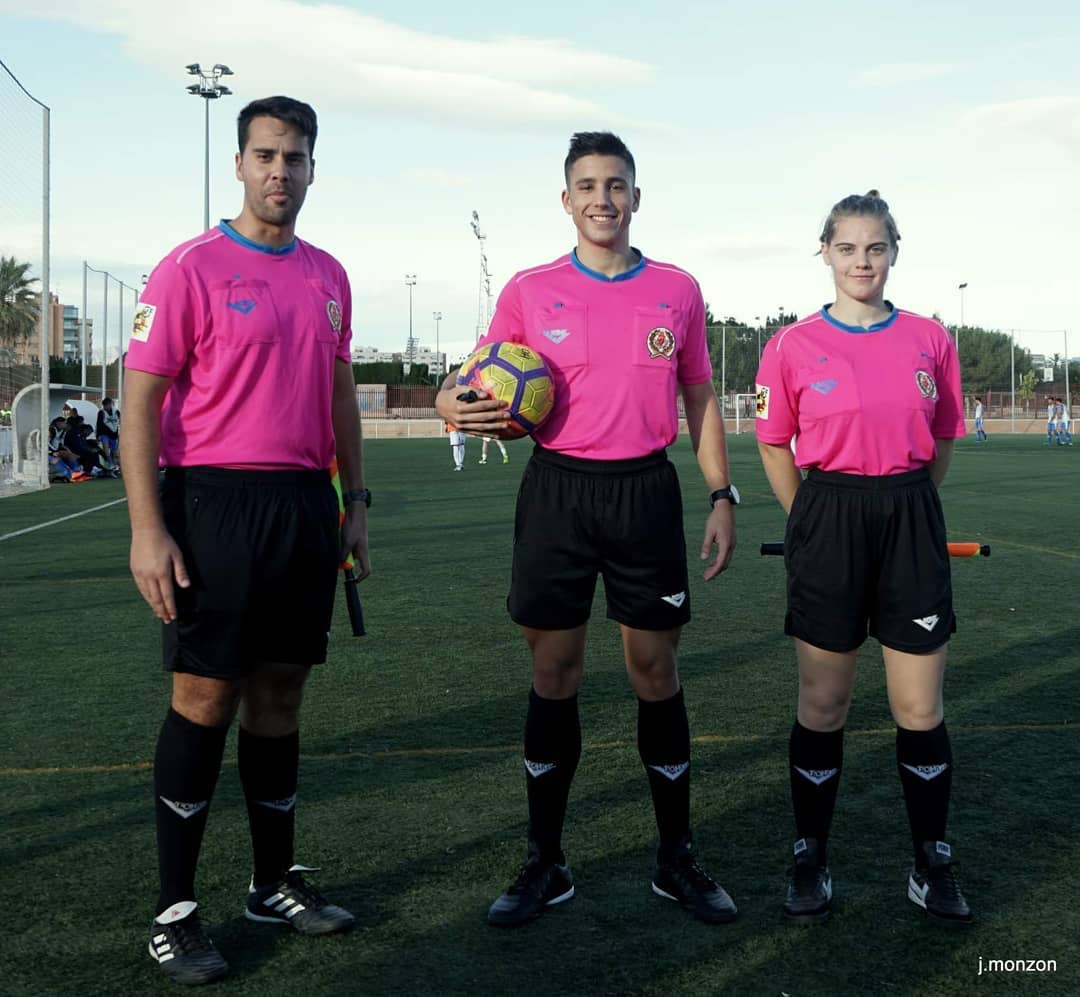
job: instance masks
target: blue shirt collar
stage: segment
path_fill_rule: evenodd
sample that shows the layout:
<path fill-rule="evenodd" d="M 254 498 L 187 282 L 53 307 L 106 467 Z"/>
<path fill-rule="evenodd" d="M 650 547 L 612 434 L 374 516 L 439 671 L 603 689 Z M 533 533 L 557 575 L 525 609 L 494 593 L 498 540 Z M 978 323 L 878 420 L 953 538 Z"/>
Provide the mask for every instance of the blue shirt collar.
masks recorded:
<path fill-rule="evenodd" d="M 570 258 L 574 267 L 585 276 L 608 283 L 623 281 L 634 278 L 643 271 L 647 262 L 642 253 L 634 247 L 629 247 L 640 256 L 638 262 L 629 269 L 612 277 L 588 267 L 579 260 L 576 248 L 571 251 Z"/>
<path fill-rule="evenodd" d="M 296 237 L 288 244 L 281 247 L 271 247 L 251 240 L 241 234 L 231 226 L 227 220 L 222 219 L 219 224 L 219 229 L 230 238 L 242 246 L 260 252 L 276 256 L 289 254 L 294 251 L 297 245 Z"/>
<path fill-rule="evenodd" d="M 838 320 L 830 314 L 830 304 L 823 305 L 820 311 L 821 316 L 831 325 L 847 333 L 858 334 L 870 333 L 886 329 L 894 323 L 899 314 L 897 308 L 887 299 L 884 304 L 890 309 L 890 315 L 885 319 L 868 327 L 849 325 Z"/>

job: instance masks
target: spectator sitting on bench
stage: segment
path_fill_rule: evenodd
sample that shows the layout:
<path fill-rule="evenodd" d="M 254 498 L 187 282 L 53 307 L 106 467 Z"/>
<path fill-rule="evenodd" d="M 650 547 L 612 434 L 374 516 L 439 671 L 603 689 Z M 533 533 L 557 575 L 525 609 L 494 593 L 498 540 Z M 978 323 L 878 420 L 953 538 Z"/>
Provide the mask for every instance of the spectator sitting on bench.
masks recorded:
<path fill-rule="evenodd" d="M 67 427 L 67 420 L 61 416 L 52 420 L 49 427 L 49 474 L 50 480 L 70 481 L 73 474 L 82 472 L 77 455 L 65 446 L 65 438 Z"/>

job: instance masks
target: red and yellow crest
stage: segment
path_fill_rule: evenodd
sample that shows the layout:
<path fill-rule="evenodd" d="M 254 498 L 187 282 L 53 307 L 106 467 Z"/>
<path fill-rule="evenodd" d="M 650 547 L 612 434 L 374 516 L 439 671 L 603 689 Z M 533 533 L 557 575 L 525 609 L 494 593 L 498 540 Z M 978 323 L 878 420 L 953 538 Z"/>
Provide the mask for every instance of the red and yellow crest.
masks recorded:
<path fill-rule="evenodd" d="M 661 357 L 670 361 L 674 353 L 676 342 L 672 331 L 664 327 L 655 327 L 648 333 L 646 343 L 650 358 Z"/>
<path fill-rule="evenodd" d="M 336 333 L 341 331 L 342 323 L 342 314 L 340 306 L 334 299 L 327 302 L 327 314 L 332 328 Z"/>
<path fill-rule="evenodd" d="M 938 395 L 935 381 L 931 374 L 924 370 L 918 370 L 915 374 L 916 382 L 921 395 L 925 398 L 937 399 Z"/>

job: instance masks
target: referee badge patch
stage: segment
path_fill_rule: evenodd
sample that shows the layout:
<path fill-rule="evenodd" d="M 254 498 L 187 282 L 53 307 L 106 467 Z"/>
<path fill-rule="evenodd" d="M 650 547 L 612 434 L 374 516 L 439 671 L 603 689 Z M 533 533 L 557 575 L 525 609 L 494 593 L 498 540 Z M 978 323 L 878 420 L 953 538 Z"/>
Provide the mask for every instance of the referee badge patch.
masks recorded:
<path fill-rule="evenodd" d="M 756 418 L 768 419 L 769 411 L 769 401 L 770 389 L 768 385 L 756 384 L 755 387 L 756 391 L 755 404 Z"/>
<path fill-rule="evenodd" d="M 922 397 L 936 400 L 938 396 L 936 384 L 934 379 L 926 370 L 917 370 L 915 376 L 917 385 Z"/>
<path fill-rule="evenodd" d="M 156 311 L 156 306 L 144 302 L 139 305 L 134 314 L 132 329 L 130 338 L 144 343 L 148 340 Z"/>
<path fill-rule="evenodd" d="M 672 331 L 664 327 L 655 327 L 648 334 L 646 343 L 650 358 L 662 357 L 668 360 L 673 356 L 675 349 L 675 338 Z"/>
<path fill-rule="evenodd" d="M 340 306 L 336 301 L 331 299 L 327 304 L 326 308 L 328 317 L 332 328 L 335 333 L 340 333 L 342 325 L 342 314 Z"/>

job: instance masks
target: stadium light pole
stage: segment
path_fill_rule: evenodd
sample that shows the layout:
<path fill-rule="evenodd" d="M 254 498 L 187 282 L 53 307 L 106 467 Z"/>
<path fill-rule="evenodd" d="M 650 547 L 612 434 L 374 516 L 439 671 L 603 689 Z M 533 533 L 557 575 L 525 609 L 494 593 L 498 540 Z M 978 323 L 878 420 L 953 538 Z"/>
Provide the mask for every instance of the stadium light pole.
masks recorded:
<path fill-rule="evenodd" d="M 433 318 L 435 325 L 436 347 L 436 355 L 437 375 L 436 386 L 440 385 L 438 379 L 443 376 L 442 364 L 439 343 L 439 333 L 440 323 L 443 317 L 441 311 L 433 311 Z"/>
<path fill-rule="evenodd" d="M 959 334 L 960 330 L 964 325 L 964 291 L 968 285 L 966 281 L 959 284 L 958 288 L 960 299 L 960 323 L 957 329 L 955 338 L 957 351 L 959 358 Z"/>
<path fill-rule="evenodd" d="M 81 386 L 87 386 L 87 348 L 88 344 L 87 327 L 87 278 L 88 264 L 84 259 L 83 263 L 82 286 L 82 311 L 80 321 Z M 81 394 L 84 401 L 87 396 L 84 390 Z"/>
<path fill-rule="evenodd" d="M 101 393 L 103 398 L 107 393 L 107 356 L 108 334 L 108 282 L 111 275 L 106 271 L 102 271 L 103 277 L 103 329 L 101 375 Z"/>
<path fill-rule="evenodd" d="M 409 312 L 408 327 L 407 352 L 407 359 L 410 365 L 410 370 L 414 352 L 413 329 L 413 288 L 417 281 L 415 274 L 406 274 L 404 279 L 405 283 L 408 288 Z"/>
<path fill-rule="evenodd" d="M 470 226 L 479 243 L 480 255 L 480 279 L 478 293 L 478 306 L 477 339 L 478 341 L 486 330 L 486 325 L 484 321 L 484 314 L 485 288 L 490 303 L 490 277 L 485 250 L 486 235 L 482 230 L 478 213 L 474 210 L 471 217 Z"/>
<path fill-rule="evenodd" d="M 124 341 L 124 329 L 125 331 L 123 300 L 125 289 L 133 293 L 133 314 L 138 305 L 139 297 L 139 289 L 118 280 L 120 287 L 120 308 L 119 347 L 116 403 L 118 408 L 122 408 L 123 397 L 124 361 L 125 356 Z M 128 331 L 130 342 L 130 327 Z"/>
<path fill-rule="evenodd" d="M 209 70 L 204 71 L 198 63 L 192 63 L 185 67 L 189 75 L 197 76 L 200 82 L 189 85 L 186 89 L 190 94 L 203 98 L 205 102 L 204 127 L 205 134 L 204 147 L 204 231 L 209 229 L 210 157 L 209 105 L 211 100 L 233 94 L 228 87 L 220 84 L 221 77 L 234 75 L 230 68 L 222 64 L 216 64 Z"/>

